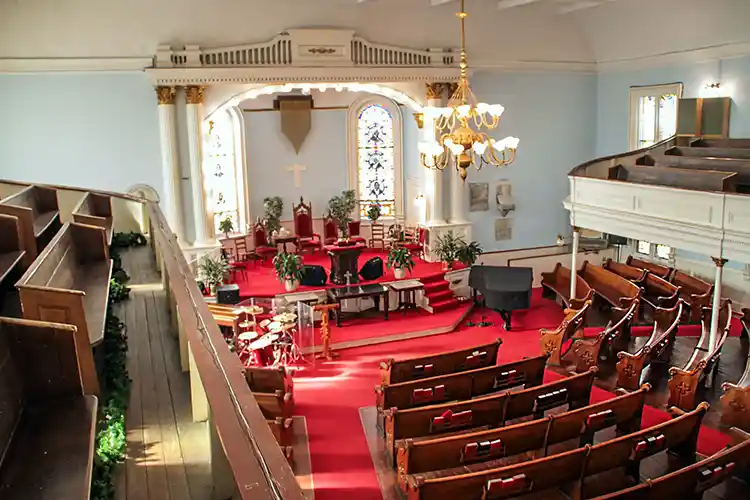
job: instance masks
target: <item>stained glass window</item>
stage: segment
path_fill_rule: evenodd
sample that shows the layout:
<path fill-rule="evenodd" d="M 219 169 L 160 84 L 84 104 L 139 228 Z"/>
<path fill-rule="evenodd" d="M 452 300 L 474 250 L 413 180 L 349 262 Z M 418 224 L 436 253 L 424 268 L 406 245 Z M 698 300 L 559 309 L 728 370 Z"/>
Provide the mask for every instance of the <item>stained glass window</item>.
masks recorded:
<path fill-rule="evenodd" d="M 360 205 L 360 215 L 365 216 L 370 205 L 378 203 L 381 207 L 382 216 L 391 217 L 395 215 L 395 163 L 394 130 L 393 118 L 388 110 L 380 104 L 369 104 L 360 111 L 357 124 L 358 170 L 358 197 Z"/>
<path fill-rule="evenodd" d="M 207 150 L 205 157 L 204 170 L 204 183 L 209 208 L 213 210 L 214 226 L 217 236 L 223 232 L 219 230 L 220 221 L 229 216 L 232 221 L 235 231 L 241 231 L 239 224 L 239 212 L 237 176 L 232 139 L 232 122 L 227 118 L 209 122 L 209 126 Z"/>

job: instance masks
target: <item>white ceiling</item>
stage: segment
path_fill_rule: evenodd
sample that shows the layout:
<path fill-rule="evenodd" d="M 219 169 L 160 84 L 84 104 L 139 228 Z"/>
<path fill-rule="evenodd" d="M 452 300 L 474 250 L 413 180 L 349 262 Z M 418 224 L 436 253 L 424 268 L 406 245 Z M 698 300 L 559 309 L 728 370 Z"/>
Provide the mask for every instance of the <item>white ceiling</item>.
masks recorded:
<path fill-rule="evenodd" d="M 458 41 L 457 0 L 65 0 L 0 0 L 0 58 L 76 58 L 99 57 L 114 58 L 151 57 L 159 44 L 197 44 L 208 48 L 264 41 L 285 29 L 299 27 L 330 27 L 352 29 L 370 41 L 416 48 L 456 46 Z M 467 42 L 471 64 L 475 67 L 506 67 L 510 62 L 573 65 L 584 63 L 607 63 L 733 45 L 750 46 L 750 0 L 467 0 Z"/>

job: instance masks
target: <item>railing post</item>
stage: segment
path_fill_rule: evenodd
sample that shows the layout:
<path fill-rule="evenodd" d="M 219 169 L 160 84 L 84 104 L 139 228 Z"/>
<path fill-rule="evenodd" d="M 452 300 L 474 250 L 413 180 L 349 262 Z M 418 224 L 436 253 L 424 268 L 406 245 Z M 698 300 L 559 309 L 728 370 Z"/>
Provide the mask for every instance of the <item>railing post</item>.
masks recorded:
<path fill-rule="evenodd" d="M 576 298 L 577 274 L 577 255 L 579 247 L 579 243 L 580 233 L 579 228 L 574 226 L 573 229 L 572 255 L 571 262 L 571 272 L 570 295 L 571 300 Z"/>
<path fill-rule="evenodd" d="M 713 257 L 712 258 L 716 266 L 714 290 L 712 309 L 709 343 L 709 348 L 712 352 L 716 344 L 718 336 L 718 331 L 720 327 L 719 320 L 721 300 L 723 268 L 727 261 L 726 259 Z"/>
<path fill-rule="evenodd" d="M 238 498 L 237 491 L 236 482 L 227 459 L 211 415 L 209 414 L 208 428 L 210 445 L 210 461 L 212 484 L 213 488 L 211 500 L 223 500 L 233 498 Z"/>
<path fill-rule="evenodd" d="M 175 304 L 173 317 L 176 325 L 179 345 L 180 363 L 181 369 L 183 373 L 191 372 L 191 365 L 192 358 L 184 328 L 177 306 Z"/>
<path fill-rule="evenodd" d="M 188 343 L 188 349 L 190 376 L 191 405 L 193 422 L 202 422 L 207 420 L 209 409 L 206 395 L 192 352 Z"/>

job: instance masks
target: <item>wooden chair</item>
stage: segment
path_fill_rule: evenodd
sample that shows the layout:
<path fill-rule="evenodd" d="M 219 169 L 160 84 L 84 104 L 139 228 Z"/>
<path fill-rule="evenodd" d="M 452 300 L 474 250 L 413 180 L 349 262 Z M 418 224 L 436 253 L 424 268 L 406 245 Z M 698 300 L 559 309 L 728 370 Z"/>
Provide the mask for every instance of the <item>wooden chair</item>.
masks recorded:
<path fill-rule="evenodd" d="M 42 251 L 61 227 L 60 215 L 56 189 L 31 185 L 10 196 L 0 200 L 0 214 L 18 217 L 21 230 L 21 249 L 26 252 L 23 258 L 23 262 L 26 267 L 30 266 L 34 260 Z"/>
<path fill-rule="evenodd" d="M 255 255 L 263 262 L 276 255 L 278 251 L 276 247 L 270 244 L 268 239 L 266 230 L 262 222 L 258 220 L 253 227 L 254 251 Z"/>
<path fill-rule="evenodd" d="M 731 301 L 726 299 L 722 301 L 719 319 L 719 336 L 712 350 L 710 343 L 711 318 L 712 310 L 704 307 L 702 319 L 702 333 L 691 357 L 683 368 L 673 367 L 669 369 L 670 378 L 668 384 L 670 397 L 667 405 L 679 407 L 684 410 L 695 407 L 697 400 L 697 392 L 699 384 L 711 373 L 715 376 L 718 371 L 721 349 L 729 333 L 733 319 Z"/>
<path fill-rule="evenodd" d="M 357 220 L 352 220 L 347 223 L 348 226 L 349 238 L 352 242 L 366 244 L 365 238 L 361 236 L 360 232 L 361 228 L 361 221 Z"/>
<path fill-rule="evenodd" d="M 416 233 L 415 238 L 411 240 L 407 240 L 402 246 L 407 249 L 408 249 L 410 253 L 422 259 L 424 255 L 424 249 L 426 238 L 426 229 L 420 226 L 416 229 Z"/>
<path fill-rule="evenodd" d="M 368 246 L 372 248 L 380 247 L 381 249 L 385 250 L 386 246 L 385 229 L 385 225 L 378 223 L 371 223 L 371 237 L 369 241 Z"/>
<path fill-rule="evenodd" d="M 235 281 L 238 274 L 243 277 L 243 281 L 247 281 L 247 273 L 246 264 L 244 261 L 240 261 L 237 257 L 238 253 L 237 249 L 220 248 L 223 259 L 224 258 L 229 266 L 229 273 L 231 281 Z"/>
<path fill-rule="evenodd" d="M 76 328 L 70 325 L 6 318 L 0 318 L 0 402 L 1 413 L 0 424 L 0 496 L 5 500 L 54 499 L 89 500 L 97 419 L 97 398 L 92 395 L 84 395 L 76 351 Z"/>
<path fill-rule="evenodd" d="M 113 221 L 111 201 L 110 196 L 88 192 L 82 198 L 73 210 L 72 217 L 75 222 L 97 226 L 104 228 L 106 232 L 108 244 L 111 244 L 113 232 Z"/>
<path fill-rule="evenodd" d="M 332 245 L 336 243 L 339 238 L 337 225 L 334 219 L 328 216 L 324 220 L 324 245 Z"/>
<path fill-rule="evenodd" d="M 301 196 L 299 205 L 292 205 L 295 233 L 297 240 L 298 252 L 303 253 L 308 250 L 313 253 L 318 250 L 322 250 L 322 244 L 320 236 L 313 231 L 313 221 L 311 203 L 305 204 Z"/>

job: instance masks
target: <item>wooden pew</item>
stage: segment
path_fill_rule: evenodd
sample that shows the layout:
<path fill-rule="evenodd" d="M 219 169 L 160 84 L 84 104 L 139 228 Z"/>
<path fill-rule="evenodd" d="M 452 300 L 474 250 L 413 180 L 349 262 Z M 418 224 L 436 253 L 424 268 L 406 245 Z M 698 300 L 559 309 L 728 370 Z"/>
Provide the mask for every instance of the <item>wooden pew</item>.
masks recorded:
<path fill-rule="evenodd" d="M 106 233 L 108 245 L 111 245 L 113 233 L 113 221 L 111 199 L 108 195 L 87 192 L 75 207 L 72 212 L 73 221 L 80 223 L 104 228 Z"/>
<path fill-rule="evenodd" d="M 608 258 L 603 266 L 605 269 L 626 279 L 639 286 L 641 286 L 645 280 L 648 273 L 645 269 L 631 266 L 627 264 L 620 263 Z"/>
<path fill-rule="evenodd" d="M 293 445 L 294 441 L 293 428 L 293 418 L 286 418 L 286 419 L 279 417 L 279 418 L 267 420 L 270 428 L 285 457 L 290 464 L 293 464 Z"/>
<path fill-rule="evenodd" d="M 260 392 L 252 392 L 262 412 L 266 419 L 287 418 L 291 418 L 293 414 L 294 404 L 292 393 L 287 393 L 279 390 L 270 393 Z"/>
<path fill-rule="evenodd" d="M 21 237 L 21 231 L 18 217 L 0 214 L 0 284 L 10 277 L 21 268 L 21 263 L 26 252 L 22 249 L 20 235 Z"/>
<path fill-rule="evenodd" d="M 293 381 L 291 373 L 287 371 L 285 367 L 282 366 L 274 368 L 268 367 L 259 367 L 251 366 L 244 368 L 246 381 L 253 392 L 264 392 L 268 393 L 278 391 L 293 394 Z"/>
<path fill-rule="evenodd" d="M 581 309 L 587 301 L 592 299 L 593 291 L 589 285 L 580 275 L 576 275 L 576 296 L 575 300 L 570 298 L 570 292 L 571 274 L 570 270 L 558 263 L 551 273 L 541 273 L 542 279 L 543 296 L 546 298 L 559 298 L 567 309 Z"/>
<path fill-rule="evenodd" d="M 682 146 L 669 148 L 665 152 L 666 155 L 691 157 L 710 158 L 730 158 L 750 160 L 750 148 L 732 147 L 710 147 L 697 145 L 699 146 Z"/>
<path fill-rule="evenodd" d="M 84 397 L 76 356 L 75 326 L 7 318 L 0 318 L 0 429 L 0 497 L 4 500 L 51 499 L 89 500 L 97 411 L 97 397 L 89 395 Z"/>
<path fill-rule="evenodd" d="M 28 267 L 45 247 L 61 227 L 57 193 L 55 189 L 31 185 L 10 196 L 0 200 L 0 213 L 18 217 L 21 231 L 21 249 L 26 252 L 23 259 L 24 265 Z"/>
<path fill-rule="evenodd" d="M 394 461 L 395 441 L 400 439 L 430 436 L 486 426 L 499 426 L 508 421 L 530 416 L 541 418 L 547 410 L 569 404 L 570 409 L 580 408 L 589 404 L 590 392 L 597 369 L 593 369 L 587 373 L 575 375 L 543 385 L 514 392 L 508 391 L 469 400 L 402 410 L 392 408 L 385 410 L 386 453 Z"/>
<path fill-rule="evenodd" d="M 730 158 L 719 158 L 693 157 L 673 155 L 660 155 L 646 155 L 636 159 L 636 165 L 647 165 L 659 167 L 689 169 L 697 171 L 737 172 L 736 182 L 739 184 L 750 184 L 750 160 Z"/>
<path fill-rule="evenodd" d="M 673 284 L 662 278 L 653 274 L 648 273 L 643 283 L 644 291 L 642 301 L 652 309 L 659 307 L 664 308 L 671 308 L 675 306 L 680 296 L 681 287 Z"/>
<path fill-rule="evenodd" d="M 654 313 L 655 321 L 652 333 L 647 342 L 636 352 L 632 354 L 625 351 L 620 351 L 617 356 L 618 360 L 616 367 L 618 375 L 617 386 L 632 390 L 639 386 L 643 369 L 651 363 L 662 362 L 668 362 L 671 355 L 671 351 L 677 334 L 681 316 L 683 303 L 681 299 L 673 309 L 656 309 Z"/>
<path fill-rule="evenodd" d="M 596 337 L 585 339 L 577 339 L 573 341 L 571 359 L 575 367 L 575 371 L 579 373 L 585 372 L 592 366 L 600 366 L 601 362 L 611 358 L 611 354 L 622 346 L 626 346 L 629 339 L 632 325 L 638 309 L 638 302 L 633 302 L 628 309 L 616 308 L 611 309 L 613 316 L 609 323 Z"/>
<path fill-rule="evenodd" d="M 719 367 L 719 361 L 722 347 L 729 333 L 733 317 L 732 312 L 731 301 L 726 299 L 722 301 L 719 319 L 719 329 L 717 341 L 713 349 L 710 348 L 711 310 L 704 307 L 702 321 L 702 333 L 691 357 L 683 368 L 673 367 L 669 369 L 670 378 L 668 384 L 670 395 L 668 405 L 678 407 L 684 410 L 695 407 L 697 403 L 697 392 L 700 382 L 705 380 L 712 371 L 715 377 Z"/>
<path fill-rule="evenodd" d="M 478 462 L 485 462 L 539 450 L 546 456 L 549 446 L 576 438 L 580 438 L 580 446 L 593 443 L 595 433 L 614 426 L 624 434 L 640 431 L 642 412 L 646 394 L 650 388 L 647 384 L 640 389 L 603 402 L 562 413 L 550 415 L 544 418 L 503 427 L 433 438 L 397 440 L 397 460 L 398 484 L 406 494 L 406 475 L 451 468 Z"/>
<path fill-rule="evenodd" d="M 705 458 L 701 461 L 659 477 L 648 480 L 635 486 L 595 498 L 594 500 L 644 500 L 691 499 L 700 500 L 705 492 L 725 481 L 740 469 L 747 469 L 750 465 L 750 435 L 745 434 L 744 439 L 730 447 Z M 734 427 L 733 433 L 743 432 Z"/>
<path fill-rule="evenodd" d="M 60 322 L 74 325 L 77 329 L 76 345 L 85 394 L 99 394 L 99 385 L 91 347 L 99 344 L 103 341 L 112 265 L 103 228 L 75 223 L 66 223 L 16 284 L 18 289 L 24 317 L 35 320 Z"/>
<path fill-rule="evenodd" d="M 577 310 L 573 309 L 567 309 L 565 317 L 559 326 L 554 330 L 540 329 L 540 347 L 542 354 L 549 356 L 549 363 L 558 366 L 562 364 L 562 359 L 570 350 L 571 343 L 564 354 L 562 350 L 566 343 L 574 338 L 583 337 L 583 330 L 585 323 L 586 315 L 591 305 L 591 300 L 585 302 L 584 306 Z"/>
<path fill-rule="evenodd" d="M 589 284 L 596 294 L 612 306 L 627 309 L 633 302 L 638 300 L 642 292 L 640 288 L 626 279 L 599 266 L 591 265 L 587 260 L 579 272 L 580 276 Z"/>
<path fill-rule="evenodd" d="M 703 403 L 694 411 L 682 414 L 671 420 L 652 427 L 591 446 L 586 446 L 563 453 L 513 465 L 493 467 L 493 462 L 474 464 L 458 468 L 427 472 L 405 477 L 408 486 L 407 500 L 440 500 L 473 499 L 495 500 L 529 494 L 540 496 L 542 491 L 573 485 L 571 498 L 577 500 L 586 497 L 586 477 L 622 467 L 635 481 L 639 480 L 639 466 L 641 461 L 664 450 L 670 450 L 687 463 L 695 462 L 695 450 L 700 424 L 710 405 Z"/>
<path fill-rule="evenodd" d="M 712 307 L 713 285 L 706 282 L 700 279 L 677 270 L 675 270 L 670 280 L 674 285 L 681 287 L 680 296 L 689 307 L 689 321 L 695 323 L 700 322 L 703 307 Z"/>
<path fill-rule="evenodd" d="M 496 364 L 497 352 L 503 340 L 498 339 L 492 342 L 454 351 L 400 360 L 390 358 L 380 364 L 381 382 L 385 385 L 469 370 Z"/>
<path fill-rule="evenodd" d="M 608 180 L 617 180 L 640 184 L 663 186 L 685 189 L 734 193 L 737 192 L 737 185 L 740 177 L 738 173 L 730 171 L 722 171 L 718 168 L 714 170 L 701 170 L 690 168 L 681 168 L 673 166 L 658 165 L 654 166 L 636 165 L 624 165 L 620 164 L 609 168 L 608 175 Z"/>
<path fill-rule="evenodd" d="M 724 394 L 721 396 L 722 414 L 721 422 L 726 426 L 737 427 L 746 431 L 750 432 L 750 353 L 746 362 L 745 370 L 739 380 L 735 383 L 723 382 L 722 387 Z"/>
<path fill-rule="evenodd" d="M 673 270 L 670 268 L 654 263 L 636 258 L 630 255 L 625 263 L 630 266 L 646 270 L 650 273 L 664 279 L 668 280 L 671 275 Z"/>
<path fill-rule="evenodd" d="M 375 386 L 376 400 L 376 407 L 381 411 L 386 408 L 397 408 L 401 410 L 415 407 L 466 399 L 520 386 L 531 387 L 542 385 L 547 358 L 546 354 L 513 362 L 428 378 L 388 385 Z"/>

